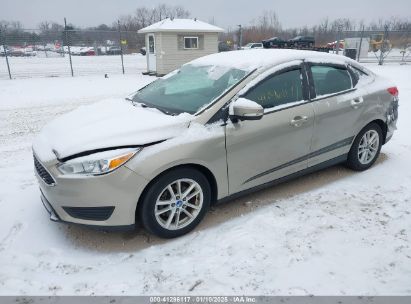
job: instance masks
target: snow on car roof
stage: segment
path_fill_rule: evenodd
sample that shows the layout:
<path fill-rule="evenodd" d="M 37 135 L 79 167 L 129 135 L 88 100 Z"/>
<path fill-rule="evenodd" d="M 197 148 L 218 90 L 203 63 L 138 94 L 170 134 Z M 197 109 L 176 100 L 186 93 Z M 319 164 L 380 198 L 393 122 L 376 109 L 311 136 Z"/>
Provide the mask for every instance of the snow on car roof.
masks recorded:
<path fill-rule="evenodd" d="M 289 61 L 301 59 L 308 59 L 313 60 L 316 62 L 325 62 L 345 64 L 347 62 L 351 64 L 354 61 L 344 56 L 314 51 L 293 50 L 287 49 L 255 49 L 253 50 L 243 50 L 217 53 L 199 58 L 187 63 L 188 64 L 200 66 L 214 65 L 221 66 L 226 66 L 238 69 L 250 71 L 256 69 L 264 67 L 269 67 Z"/>
<path fill-rule="evenodd" d="M 191 32 L 225 32 L 222 28 L 206 23 L 197 19 L 173 19 L 167 18 L 149 26 L 139 30 L 138 33 L 148 33 L 165 31 L 172 32 L 178 31 Z"/>

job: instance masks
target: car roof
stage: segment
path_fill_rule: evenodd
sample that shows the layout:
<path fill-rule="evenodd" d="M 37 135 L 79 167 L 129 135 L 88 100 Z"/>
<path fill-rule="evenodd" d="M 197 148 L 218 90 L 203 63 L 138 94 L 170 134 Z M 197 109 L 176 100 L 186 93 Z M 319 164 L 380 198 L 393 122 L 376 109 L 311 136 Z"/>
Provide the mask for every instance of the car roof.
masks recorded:
<path fill-rule="evenodd" d="M 356 66 L 360 66 L 355 61 L 341 55 L 331 54 L 322 52 L 285 49 L 252 49 L 245 52 L 240 50 L 236 51 L 222 52 L 213 54 L 196 59 L 186 64 L 201 66 L 206 66 L 210 65 L 219 66 L 224 66 L 244 70 L 251 71 L 257 69 L 262 69 L 295 60 L 309 59 L 316 62 L 331 63 L 337 63 L 344 64 L 348 63 Z"/>

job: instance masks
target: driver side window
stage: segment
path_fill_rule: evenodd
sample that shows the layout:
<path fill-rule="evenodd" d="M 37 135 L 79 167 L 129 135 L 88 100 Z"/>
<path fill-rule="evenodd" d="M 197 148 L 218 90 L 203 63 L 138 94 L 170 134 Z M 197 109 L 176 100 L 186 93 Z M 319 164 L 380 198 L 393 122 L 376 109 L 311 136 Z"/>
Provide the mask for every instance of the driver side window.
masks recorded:
<path fill-rule="evenodd" d="M 262 81 L 244 95 L 245 98 L 256 102 L 261 105 L 265 109 L 267 109 L 286 104 L 303 100 L 302 87 L 302 80 L 300 68 L 295 68 L 272 76 Z"/>

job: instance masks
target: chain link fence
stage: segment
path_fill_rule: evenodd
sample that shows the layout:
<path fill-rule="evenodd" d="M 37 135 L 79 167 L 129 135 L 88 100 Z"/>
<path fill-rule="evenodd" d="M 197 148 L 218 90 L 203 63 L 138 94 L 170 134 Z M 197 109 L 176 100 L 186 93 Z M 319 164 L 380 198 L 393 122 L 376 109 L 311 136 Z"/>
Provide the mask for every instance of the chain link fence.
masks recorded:
<path fill-rule="evenodd" d="M 389 30 L 386 27 L 385 29 L 369 31 L 343 31 L 338 34 L 335 41 L 332 43 L 335 51 L 337 45 L 339 40 L 339 51 L 343 54 L 356 60 L 363 63 L 377 63 L 381 65 L 385 63 L 396 63 L 405 64 L 411 62 L 411 31 Z"/>
<path fill-rule="evenodd" d="M 144 46 L 144 35 L 138 35 L 136 31 L 104 30 L 77 30 L 66 26 L 61 29 L 43 31 L 31 29 L 25 29 L 0 32 L 0 79 L 17 78 L 73 76 L 97 74 L 104 75 L 127 73 L 137 74 L 146 70 L 146 58 L 139 52 Z M 386 63 L 396 63 L 405 64 L 411 62 L 411 31 L 389 30 L 385 28 L 380 30 L 366 31 L 340 31 L 336 34 L 326 33 L 314 33 L 316 45 L 329 48 L 335 53 L 343 54 L 364 63 L 364 62 L 381 64 Z"/>
<path fill-rule="evenodd" d="M 145 70 L 146 64 L 145 56 L 140 53 L 141 48 L 144 47 L 144 36 L 132 31 L 92 30 L 57 30 L 42 31 L 31 29 L 21 29 L 23 30 L 8 32 L 4 31 L 0 32 L 0 79 L 10 78 L 52 77 L 99 74 L 140 73 Z"/>

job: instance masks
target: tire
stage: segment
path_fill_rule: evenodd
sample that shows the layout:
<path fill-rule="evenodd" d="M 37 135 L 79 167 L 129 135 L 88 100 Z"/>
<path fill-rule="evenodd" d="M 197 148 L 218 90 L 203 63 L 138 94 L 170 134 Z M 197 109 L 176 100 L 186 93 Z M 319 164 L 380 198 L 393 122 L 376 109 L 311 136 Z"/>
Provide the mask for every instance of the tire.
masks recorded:
<path fill-rule="evenodd" d="M 151 184 L 146 192 L 139 208 L 139 216 L 142 223 L 146 230 L 162 238 L 174 238 L 186 234 L 195 228 L 201 221 L 207 212 L 210 206 L 211 196 L 211 190 L 210 185 L 206 177 L 200 171 L 190 168 L 179 168 L 167 172 L 159 177 Z M 182 196 L 188 191 L 185 197 Z M 188 212 L 192 217 L 187 216 Z M 178 189 L 180 183 L 180 192 Z"/>
<path fill-rule="evenodd" d="M 362 171 L 366 170 L 372 166 L 378 158 L 382 146 L 383 138 L 381 127 L 376 123 L 371 123 L 362 129 L 356 137 L 349 152 L 346 165 L 351 169 L 357 171 Z"/>

